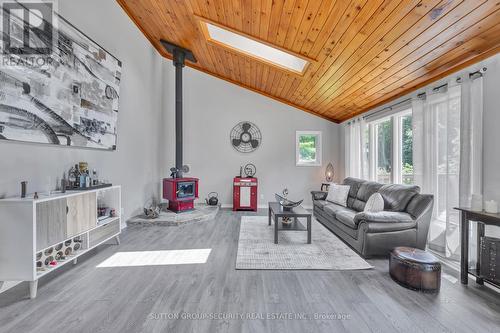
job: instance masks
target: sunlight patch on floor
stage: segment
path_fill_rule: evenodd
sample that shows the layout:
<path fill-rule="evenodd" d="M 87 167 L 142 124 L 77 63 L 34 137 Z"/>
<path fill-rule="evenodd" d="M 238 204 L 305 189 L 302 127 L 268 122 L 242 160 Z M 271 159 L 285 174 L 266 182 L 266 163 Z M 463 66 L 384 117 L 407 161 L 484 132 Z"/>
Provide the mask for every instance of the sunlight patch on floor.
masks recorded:
<path fill-rule="evenodd" d="M 149 266 L 174 265 L 191 264 L 203 264 L 207 262 L 211 249 L 190 249 L 186 250 L 173 250 L 151 251 L 122 252 L 118 252 L 113 255 L 95 267 L 97 268 L 120 267 Z"/>

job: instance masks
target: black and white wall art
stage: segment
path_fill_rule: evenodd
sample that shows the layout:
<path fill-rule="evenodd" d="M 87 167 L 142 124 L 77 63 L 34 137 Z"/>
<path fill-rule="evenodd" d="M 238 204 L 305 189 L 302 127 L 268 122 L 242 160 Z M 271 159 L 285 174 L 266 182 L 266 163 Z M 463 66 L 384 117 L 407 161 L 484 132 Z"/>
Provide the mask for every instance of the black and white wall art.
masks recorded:
<path fill-rule="evenodd" d="M 110 150 L 116 150 L 119 91 L 121 75 L 121 62 L 56 13 L 57 25 L 42 19 L 42 24 L 46 28 L 31 28 L 27 35 L 25 30 L 28 25 L 24 24 L 23 16 L 10 15 L 9 24 L 0 26 L 3 38 L 2 49 L 2 62 L 0 66 L 0 139 Z M 29 36 L 29 46 L 42 44 L 53 38 L 52 51 L 47 54 L 33 52 L 31 56 L 18 52 L 12 52 L 14 43 L 26 46 L 26 36 Z M 52 31 L 48 36 L 47 31 Z"/>

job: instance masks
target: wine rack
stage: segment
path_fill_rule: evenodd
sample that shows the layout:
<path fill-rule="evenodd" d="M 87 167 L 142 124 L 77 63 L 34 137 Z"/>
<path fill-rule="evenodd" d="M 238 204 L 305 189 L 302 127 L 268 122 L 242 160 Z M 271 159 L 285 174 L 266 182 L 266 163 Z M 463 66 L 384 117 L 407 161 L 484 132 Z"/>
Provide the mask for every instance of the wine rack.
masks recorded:
<path fill-rule="evenodd" d="M 72 191 L 47 195 L 41 195 L 36 199 L 32 197 L 20 198 L 8 198 L 0 200 L 0 259 L 0 281 L 28 281 L 30 286 L 30 298 L 36 297 L 38 279 L 71 262 L 76 263 L 78 257 L 92 249 L 114 238 L 118 244 L 121 231 L 121 186 L 113 186 L 101 189 L 82 191 Z M 105 219 L 98 219 L 98 203 L 109 207 L 110 213 Z"/>
<path fill-rule="evenodd" d="M 37 275 L 39 276 L 50 271 L 64 263 L 77 257 L 85 252 L 88 248 L 88 234 L 81 234 L 83 235 L 76 236 L 59 243 L 54 246 L 51 246 L 41 251 L 36 254 L 36 259 Z"/>

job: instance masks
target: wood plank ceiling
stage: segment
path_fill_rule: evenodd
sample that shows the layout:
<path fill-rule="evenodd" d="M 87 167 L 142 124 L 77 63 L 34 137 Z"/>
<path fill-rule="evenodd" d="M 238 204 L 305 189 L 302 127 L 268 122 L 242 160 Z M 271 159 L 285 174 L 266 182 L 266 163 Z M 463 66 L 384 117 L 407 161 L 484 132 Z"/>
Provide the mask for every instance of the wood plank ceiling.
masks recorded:
<path fill-rule="evenodd" d="M 500 51 L 500 1 L 472 0 L 239 0 L 116 0 L 161 54 L 169 57 L 158 41 L 164 39 L 192 50 L 199 62 L 189 66 L 333 121 L 340 122 L 380 105 Z M 287 71 L 207 41 L 201 29 L 200 17 L 259 40 L 312 60 L 302 75 Z"/>

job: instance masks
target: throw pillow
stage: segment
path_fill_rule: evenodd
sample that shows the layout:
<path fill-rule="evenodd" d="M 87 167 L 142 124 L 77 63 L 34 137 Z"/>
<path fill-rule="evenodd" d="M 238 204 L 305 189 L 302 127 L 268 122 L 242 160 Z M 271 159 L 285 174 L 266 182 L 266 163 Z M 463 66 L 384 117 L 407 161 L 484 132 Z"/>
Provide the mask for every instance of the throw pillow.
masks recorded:
<path fill-rule="evenodd" d="M 364 212 L 379 212 L 384 210 L 384 200 L 381 194 L 379 193 L 375 193 L 371 195 L 366 203 L 364 210 Z"/>
<path fill-rule="evenodd" d="M 333 184 L 329 186 L 328 194 L 326 200 L 333 203 L 346 207 L 347 207 L 347 203 L 348 195 L 350 190 L 350 186 L 348 185 L 341 185 Z"/>

